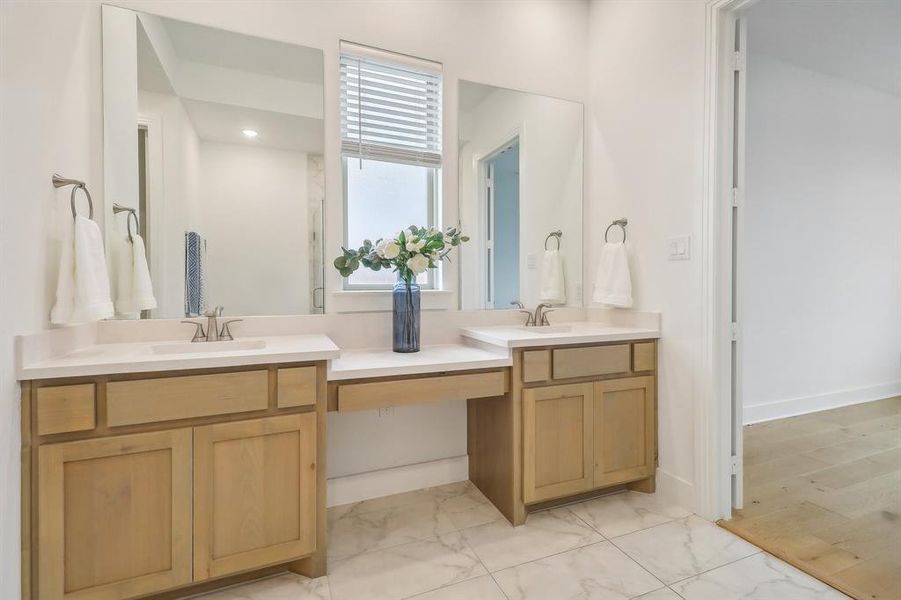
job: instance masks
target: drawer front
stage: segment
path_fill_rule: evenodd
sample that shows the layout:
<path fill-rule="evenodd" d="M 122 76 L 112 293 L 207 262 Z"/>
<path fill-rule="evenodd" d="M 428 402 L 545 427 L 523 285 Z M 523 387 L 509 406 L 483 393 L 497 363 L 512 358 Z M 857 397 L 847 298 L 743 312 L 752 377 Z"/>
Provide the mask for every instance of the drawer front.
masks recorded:
<path fill-rule="evenodd" d="M 523 365 L 522 378 L 524 382 L 528 383 L 548 381 L 551 377 L 551 371 L 550 350 L 531 350 L 523 352 Z"/>
<path fill-rule="evenodd" d="M 338 411 L 370 410 L 380 408 L 441 401 L 500 396 L 508 391 L 507 375 L 505 371 L 449 375 L 401 380 L 383 381 L 342 385 L 338 386 Z"/>
<path fill-rule="evenodd" d="M 317 398 L 317 369 L 314 365 L 309 367 L 284 368 L 278 370 L 277 401 L 277 407 L 282 408 L 315 405 Z"/>
<path fill-rule="evenodd" d="M 261 410 L 268 408 L 268 372 L 264 370 L 242 372 L 111 382 L 107 386 L 107 420 L 111 427 Z"/>
<path fill-rule="evenodd" d="M 629 372 L 631 368 L 631 349 L 630 344 L 554 349 L 552 362 L 554 379 L 561 379 L 605 375 Z"/>
<path fill-rule="evenodd" d="M 656 355 L 654 342 L 647 342 L 645 343 L 635 343 L 633 346 L 633 371 L 637 372 L 652 371 L 656 369 Z"/>
<path fill-rule="evenodd" d="M 96 426 L 95 413 L 95 387 L 93 383 L 86 384 L 46 387 L 37 388 L 36 395 L 37 430 L 39 435 L 48 435 L 60 433 L 90 430 Z"/>

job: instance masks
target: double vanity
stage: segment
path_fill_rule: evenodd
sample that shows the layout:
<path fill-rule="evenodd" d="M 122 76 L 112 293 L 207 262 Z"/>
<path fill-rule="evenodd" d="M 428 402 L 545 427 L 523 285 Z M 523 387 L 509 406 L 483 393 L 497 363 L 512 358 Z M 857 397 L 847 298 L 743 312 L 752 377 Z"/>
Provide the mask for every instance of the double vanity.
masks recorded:
<path fill-rule="evenodd" d="M 656 325 L 636 327 L 580 321 L 543 329 L 506 325 L 462 327 L 453 343 L 428 345 L 415 355 L 356 348 L 341 349 L 324 333 L 253 337 L 251 319 L 231 342 L 194 343 L 168 340 L 94 343 L 54 356 L 28 357 L 36 341 L 20 340 L 20 378 L 23 384 L 23 577 L 25 598 L 121 599 L 148 596 L 176 597 L 287 569 L 312 577 L 326 574 L 326 414 L 456 400 L 467 402 L 469 478 L 515 526 L 524 523 L 528 511 L 622 486 L 653 492 L 656 461 Z"/>

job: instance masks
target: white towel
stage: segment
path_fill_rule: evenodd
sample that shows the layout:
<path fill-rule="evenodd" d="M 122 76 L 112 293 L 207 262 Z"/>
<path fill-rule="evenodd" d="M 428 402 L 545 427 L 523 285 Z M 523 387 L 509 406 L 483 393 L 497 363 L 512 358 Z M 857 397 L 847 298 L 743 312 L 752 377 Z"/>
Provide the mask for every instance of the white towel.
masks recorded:
<path fill-rule="evenodd" d="M 117 287 L 116 310 L 120 315 L 137 317 L 142 310 L 157 308 L 157 303 L 153 293 L 152 284 L 147 263 L 144 242 L 140 235 L 134 234 L 132 243 L 123 240 L 117 249 L 116 271 L 117 275 Z"/>
<path fill-rule="evenodd" d="M 101 232 L 96 222 L 78 215 L 73 224 L 67 220 L 64 231 L 57 287 L 56 302 L 51 312 L 51 322 L 55 324 L 65 324 L 99 320 L 113 316 L 113 304 L 110 297 L 109 280 Z"/>
<path fill-rule="evenodd" d="M 627 252 L 623 242 L 605 243 L 602 249 L 598 266 L 593 297 L 594 302 L 612 306 L 626 308 L 631 307 L 633 302 L 631 280 Z"/>
<path fill-rule="evenodd" d="M 562 256 L 558 250 L 546 250 L 543 259 L 541 280 L 540 297 L 541 302 L 553 304 L 565 304 L 566 300 L 564 271 Z"/>

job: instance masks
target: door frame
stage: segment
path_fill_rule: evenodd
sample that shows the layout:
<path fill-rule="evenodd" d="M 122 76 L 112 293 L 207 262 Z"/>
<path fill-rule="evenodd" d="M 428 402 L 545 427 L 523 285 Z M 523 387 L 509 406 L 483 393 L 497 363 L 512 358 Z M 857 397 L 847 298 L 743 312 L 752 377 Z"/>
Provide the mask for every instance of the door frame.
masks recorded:
<path fill-rule="evenodd" d="M 705 88 L 703 155 L 703 194 L 701 216 L 701 343 L 697 371 L 698 386 L 695 404 L 696 423 L 694 456 L 696 469 L 695 493 L 697 513 L 709 519 L 731 518 L 733 502 L 733 469 L 741 474 L 741 455 L 736 455 L 737 465 L 733 467 L 733 434 L 735 419 L 732 390 L 734 385 L 732 359 L 733 335 L 732 330 L 733 272 L 732 216 L 733 198 L 733 125 L 735 53 L 733 49 L 737 12 L 752 5 L 757 0 L 708 0 L 706 8 Z"/>
<path fill-rule="evenodd" d="M 478 258 L 477 262 L 479 280 L 486 284 L 480 291 L 479 307 L 489 307 L 489 285 L 493 286 L 493 282 L 488 282 L 489 274 L 486 261 L 488 246 L 488 220 L 486 216 L 488 200 L 486 192 L 488 173 L 488 162 L 507 148 L 515 144 L 520 144 L 519 166 L 520 182 L 522 178 L 523 158 L 522 154 L 523 128 L 521 125 L 508 131 L 503 135 L 498 137 L 496 142 L 491 143 L 485 150 L 474 153 L 472 161 L 473 167 L 476 173 L 477 189 L 476 202 L 479 247 L 477 251 Z"/>

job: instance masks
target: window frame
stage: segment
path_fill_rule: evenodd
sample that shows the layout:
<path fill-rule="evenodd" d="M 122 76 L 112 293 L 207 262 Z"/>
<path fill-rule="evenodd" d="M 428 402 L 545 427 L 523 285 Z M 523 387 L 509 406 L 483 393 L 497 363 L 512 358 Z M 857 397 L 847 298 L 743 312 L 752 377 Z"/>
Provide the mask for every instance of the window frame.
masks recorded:
<path fill-rule="evenodd" d="M 427 227 L 433 226 L 441 228 L 441 168 L 429 165 L 420 165 L 427 170 L 427 188 L 426 192 L 427 212 Z M 342 165 L 342 177 L 343 247 L 349 247 L 348 160 L 379 160 L 374 158 L 363 158 L 342 153 L 341 157 Z M 373 283 L 352 283 L 348 277 L 342 277 L 342 289 L 346 291 L 384 291 L 393 289 L 394 283 L 377 284 Z M 442 266 L 440 262 L 437 268 L 427 270 L 427 281 L 419 284 L 422 290 L 436 290 L 441 289 L 440 283 L 442 279 Z M 387 161 L 382 161 L 391 164 L 408 164 L 410 163 Z"/>

